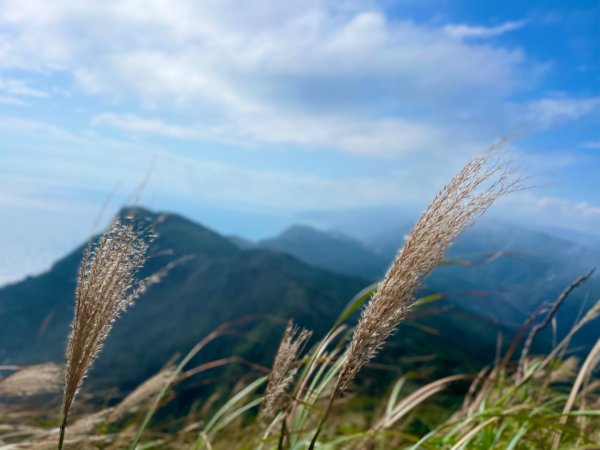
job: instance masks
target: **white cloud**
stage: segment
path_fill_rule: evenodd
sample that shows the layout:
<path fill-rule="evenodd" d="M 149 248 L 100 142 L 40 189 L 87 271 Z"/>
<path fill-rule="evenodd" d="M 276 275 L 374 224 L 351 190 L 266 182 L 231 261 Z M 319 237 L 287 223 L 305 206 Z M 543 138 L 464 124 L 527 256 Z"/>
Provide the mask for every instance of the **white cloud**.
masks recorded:
<path fill-rule="evenodd" d="M 452 24 L 445 26 L 444 31 L 450 36 L 456 38 L 488 38 L 495 37 L 521 28 L 527 23 L 524 21 L 509 21 L 493 27 L 472 26 L 461 24 Z"/>
<path fill-rule="evenodd" d="M 0 170 L 0 205 L 16 207 L 50 210 L 63 210 L 71 205 L 73 210 L 80 210 L 79 202 L 87 202 L 93 210 L 93 204 L 99 204 L 118 182 L 122 192 L 132 192 L 140 182 L 152 160 L 156 161 L 148 190 L 158 189 L 158 195 L 168 203 L 173 200 L 195 203 L 205 201 L 238 207 L 279 208 L 296 211 L 303 209 L 332 209 L 362 207 L 381 204 L 402 204 L 422 201 L 423 197 L 430 196 L 435 188 L 446 180 L 448 171 L 454 170 L 455 161 L 428 175 L 429 185 L 425 187 L 419 182 L 429 160 L 374 174 L 351 174 L 334 177 L 293 170 L 240 167 L 233 163 L 217 162 L 202 158 L 199 154 L 187 155 L 163 149 L 150 143 L 109 141 L 92 135 L 73 136 L 50 127 L 44 128 L 38 123 L 21 122 L 18 132 L 26 134 L 33 130 L 41 130 L 45 146 L 34 145 L 12 152 L 3 152 Z M 3 120 L 1 124 L 10 124 L 9 120 Z M 10 142 L 4 148 L 10 148 Z"/>
<path fill-rule="evenodd" d="M 163 121 L 156 119 L 149 119 L 130 114 L 124 114 L 104 113 L 92 119 L 92 124 L 96 126 L 107 125 L 122 130 L 146 134 L 150 134 L 181 139 L 190 139 L 199 138 L 200 134 L 192 127 L 188 127 L 168 124 Z"/>
<path fill-rule="evenodd" d="M 0 79 L 0 91 L 10 95 L 21 97 L 33 97 L 44 98 L 49 95 L 45 92 L 40 90 L 32 87 L 22 80 L 16 79 Z"/>
<path fill-rule="evenodd" d="M 266 114 L 244 115 L 233 119 L 228 123 L 209 124 L 197 123 L 184 126 L 176 125 L 154 118 L 150 119 L 128 114 L 105 113 L 93 118 L 92 123 L 97 126 L 107 126 L 132 133 L 154 135 L 180 139 L 208 141 L 214 141 L 255 148 L 269 146 L 274 148 L 291 147 L 318 149 L 338 149 L 349 153 L 384 157 L 389 156 L 407 155 L 422 152 L 434 154 L 442 154 L 447 152 L 447 142 L 454 142 L 453 150 L 458 153 L 484 149 L 487 142 L 463 136 L 458 139 L 460 132 L 446 127 L 406 120 L 400 118 L 366 119 L 339 116 L 331 114 L 292 114 L 282 117 Z"/>
<path fill-rule="evenodd" d="M 542 99 L 532 102 L 527 106 L 529 118 L 535 123 L 544 126 L 550 126 L 560 122 L 579 119 L 590 114 L 600 111 L 600 97 L 578 98 L 569 97 L 564 95 L 560 97 Z"/>
<path fill-rule="evenodd" d="M 582 216 L 585 218 L 595 218 L 600 219 L 600 206 L 595 206 L 583 201 L 569 201 L 557 197 L 547 196 L 542 196 L 529 203 L 536 208 L 542 210 L 544 209 L 553 211 L 560 210 L 564 216 Z"/>
<path fill-rule="evenodd" d="M 0 0 L 0 68 L 64 73 L 73 78 L 83 91 L 115 101 L 134 98 L 153 111 L 168 109 L 186 112 L 195 125 L 203 122 L 208 129 L 200 132 L 238 135 L 256 142 L 333 148 L 353 152 L 396 153 L 441 147 L 457 137 L 443 130 L 468 126 L 463 135 L 474 134 L 479 142 L 493 139 L 483 122 L 492 122 L 503 101 L 522 85 L 520 74 L 528 65 L 522 50 L 448 38 L 448 28 L 389 19 L 370 2 L 361 4 L 353 1 L 299 0 L 286 1 L 262 0 L 243 4 L 231 1 L 198 2 L 185 0 L 175 2 L 126 0 L 120 2 L 56 0 L 52 5 L 40 0 Z M 183 137 L 188 130 L 130 119 L 119 126 Z"/>
<path fill-rule="evenodd" d="M 600 149 L 600 140 L 596 140 L 598 141 L 589 141 L 584 143 L 583 146 L 584 148 L 595 149 Z"/>
<path fill-rule="evenodd" d="M 80 211 L 83 203 L 88 203 L 87 210 L 94 210 L 94 205 L 101 203 L 116 183 L 120 183 L 122 192 L 132 192 L 140 182 L 152 160 L 156 162 L 148 191 L 156 189 L 167 210 L 170 201 L 209 202 L 231 207 L 279 208 L 293 211 L 371 207 L 379 205 L 423 206 L 460 167 L 465 159 L 453 154 L 441 153 L 434 159 L 416 157 L 406 163 L 377 173 L 340 175 L 334 177 L 287 169 L 264 169 L 239 166 L 234 163 L 217 162 L 202 158 L 200 153 L 182 154 L 162 148 L 151 142 L 108 140 L 93 134 L 73 135 L 56 127 L 39 122 L 0 118 L 0 129 L 12 129 L 16 136 L 42 132 L 45 146 L 34 146 L 9 154 L 3 154 L 3 164 L 0 168 L 0 204 L 5 206 Z M 503 200 L 508 214 L 548 223 L 560 222 L 572 228 L 594 229 L 600 219 L 600 206 L 586 202 L 569 200 L 547 195 L 535 195 L 529 190 Z M 107 126 L 112 122 L 130 131 L 140 131 L 187 138 L 196 135 L 186 128 L 181 129 L 158 121 L 114 114 L 99 117 L 96 121 Z M 543 155 L 520 154 L 518 161 L 539 171 L 551 171 L 580 162 L 571 154 Z M 312 141 L 326 138 L 313 136 L 306 138 Z M 322 128 L 330 131 L 336 127 L 329 125 Z M 381 151 L 385 153 L 392 151 L 384 146 Z M 298 123 L 298 129 L 303 130 L 303 123 Z M 374 134 L 369 129 L 364 136 Z M 360 140 L 351 144 L 359 146 Z"/>
<path fill-rule="evenodd" d="M 6 104 L 18 106 L 23 106 L 27 103 L 26 99 L 37 98 L 44 98 L 48 97 L 48 93 L 32 87 L 24 81 L 19 79 L 4 78 L 0 77 L 0 104 Z"/>
<path fill-rule="evenodd" d="M 73 140 L 77 138 L 72 134 L 62 128 L 43 122 L 35 120 L 17 117 L 0 117 L 0 130 L 4 135 L 15 134 L 22 136 L 31 135 L 35 136 L 50 137 L 65 140 Z"/>
<path fill-rule="evenodd" d="M 519 194 L 514 195 L 503 201 L 503 208 L 513 217 L 521 218 L 529 223 L 533 223 L 556 226 L 588 232 L 597 233 L 599 222 L 600 224 L 600 205 L 590 204 L 589 202 L 567 199 L 551 195 L 535 195 L 531 192 L 526 191 Z"/>
<path fill-rule="evenodd" d="M 9 96 L 0 96 L 0 104 L 10 105 L 17 106 L 21 106 L 25 105 L 25 102 L 15 97 Z"/>

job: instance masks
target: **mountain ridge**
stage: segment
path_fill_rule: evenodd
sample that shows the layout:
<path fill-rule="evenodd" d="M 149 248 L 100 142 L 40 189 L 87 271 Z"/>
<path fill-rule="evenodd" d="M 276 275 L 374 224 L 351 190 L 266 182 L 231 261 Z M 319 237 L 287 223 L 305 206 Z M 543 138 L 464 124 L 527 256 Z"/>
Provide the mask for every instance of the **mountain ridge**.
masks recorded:
<path fill-rule="evenodd" d="M 268 248 L 288 253 L 312 265 L 345 274 L 359 275 L 373 279 L 383 276 L 387 262 L 382 258 L 372 252 L 361 242 L 340 232 L 319 230 L 307 225 L 294 225 L 287 228 L 275 237 L 259 241 L 258 245 L 264 248 Z"/>
<path fill-rule="evenodd" d="M 191 347 L 218 325 L 248 314 L 279 315 L 284 319 L 294 318 L 302 325 L 323 332 L 325 326 L 320 316 L 332 317 L 340 311 L 351 296 L 369 283 L 356 277 L 344 276 L 310 266 L 290 256 L 263 249 L 240 250 L 230 241 L 207 228 L 176 215 L 151 213 L 137 208 L 135 214 L 142 215 L 145 221 L 154 223 L 158 236 L 143 274 L 147 276 L 183 255 L 194 253 L 194 260 L 175 266 L 165 279 L 151 288 L 116 323 L 93 373 L 114 370 L 119 378 L 133 383 L 159 368 L 175 353 Z M 56 263 L 45 273 L 0 289 L 0 361 L 23 363 L 63 360 L 65 342 L 72 314 L 77 271 L 84 246 L 80 246 Z M 143 376 L 133 376 L 138 366 Z M 206 356 L 216 356 L 220 352 L 212 351 Z M 128 209 L 121 214 L 130 214 L 132 210 Z"/>
<path fill-rule="evenodd" d="M 600 264 L 600 250 L 542 231 L 535 230 L 499 220 L 484 220 L 465 232 L 449 250 L 447 260 L 455 262 L 436 269 L 425 281 L 425 288 L 435 292 L 442 292 L 463 308 L 482 317 L 486 317 L 512 327 L 518 327 L 541 302 L 553 300 L 575 279 L 593 267 Z M 330 232 L 306 226 L 290 228 L 266 243 L 273 248 L 287 252 L 302 260 L 331 270 L 354 274 L 366 272 L 355 264 L 339 264 L 340 259 L 353 254 L 345 250 L 336 255 L 340 245 L 331 245 L 332 236 Z M 373 262 L 369 273 L 372 280 L 378 279 L 392 261 L 410 230 L 410 226 L 406 225 L 370 238 L 362 242 L 348 238 L 355 245 L 360 244 L 361 252 L 369 252 Z M 600 296 L 600 278 L 596 275 L 572 294 L 560 311 L 560 330 L 567 330 L 581 309 L 592 306 L 594 295 Z M 317 259 L 314 255 L 314 243 L 320 243 L 326 257 Z"/>
<path fill-rule="evenodd" d="M 284 321 L 292 318 L 301 325 L 313 329 L 317 337 L 323 335 L 352 297 L 375 278 L 337 273 L 344 257 L 359 257 L 368 250 L 367 245 L 342 235 L 299 226 L 284 234 L 293 249 L 306 249 L 307 243 L 303 236 L 309 235 L 309 241 L 328 245 L 316 249 L 331 259 L 319 262 L 330 264 L 333 270 L 317 267 L 302 260 L 303 255 L 262 242 L 240 248 L 239 243 L 182 216 L 138 208 L 127 208 L 120 212 L 121 217 L 133 215 L 156 228 L 157 238 L 143 275 L 151 274 L 183 256 L 192 254 L 194 258 L 174 267 L 166 278 L 137 301 L 135 306 L 118 320 L 92 373 L 92 379 L 106 382 L 118 380 L 121 386 L 130 387 L 156 371 L 177 352 L 184 352 L 220 324 L 243 317 L 259 315 L 265 319 L 241 328 L 242 337 L 229 336 L 210 346 L 203 355 L 204 361 L 234 354 L 242 354 L 252 360 L 267 364 L 276 347 Z M 73 310 L 76 276 L 84 246 L 82 245 L 55 263 L 49 271 L 0 289 L 0 363 L 26 363 L 64 360 L 65 342 Z M 510 335 L 510 330 L 499 318 L 477 309 L 465 307 L 465 292 L 471 291 L 474 296 L 482 286 L 473 282 L 473 270 L 480 266 L 466 267 L 459 265 L 439 268 L 426 282 L 422 294 L 444 292 L 444 298 L 436 307 L 441 315 L 426 313 L 422 319 L 427 326 L 441 329 L 437 338 L 407 324 L 402 326 L 383 356 L 395 361 L 402 355 L 414 354 L 414 350 L 434 352 L 448 368 L 463 361 L 450 350 L 461 341 L 469 341 L 470 353 L 481 363 L 494 348 L 497 330 Z M 490 296 L 484 297 L 486 310 L 490 308 Z M 382 272 L 388 264 L 378 259 Z M 301 245 L 296 245 L 299 231 Z M 266 317 L 279 317 L 275 322 Z"/>

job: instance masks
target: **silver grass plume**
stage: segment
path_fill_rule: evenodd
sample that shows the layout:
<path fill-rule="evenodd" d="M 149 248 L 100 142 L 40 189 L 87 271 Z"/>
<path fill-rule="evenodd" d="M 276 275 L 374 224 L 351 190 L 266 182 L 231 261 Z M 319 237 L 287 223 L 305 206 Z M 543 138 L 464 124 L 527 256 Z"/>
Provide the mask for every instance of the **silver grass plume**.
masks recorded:
<path fill-rule="evenodd" d="M 117 317 L 129 307 L 132 303 L 145 289 L 147 281 L 136 279 L 136 275 L 147 259 L 148 249 L 154 236 L 146 229 L 135 226 L 130 218 L 123 221 L 117 219 L 112 224 L 109 230 L 102 235 L 95 244 L 88 244 L 84 253 L 80 268 L 76 290 L 75 309 L 66 351 L 67 358 L 61 429 L 59 448 L 61 448 L 68 417 L 73 402 L 93 362 L 100 351 Z"/>
<path fill-rule="evenodd" d="M 297 357 L 303 346 L 313 333 L 305 329 L 300 329 L 290 321 L 289 321 L 277 351 L 265 393 L 261 412 L 261 416 L 265 418 L 271 418 L 277 413 L 283 399 L 286 389 L 290 386 L 294 379 L 298 369 L 297 362 Z"/>
<path fill-rule="evenodd" d="M 372 359 L 398 325 L 405 317 L 414 300 L 413 294 L 421 285 L 422 281 L 443 257 L 449 247 L 458 236 L 473 223 L 499 198 L 509 193 L 523 188 L 521 180 L 515 173 L 509 162 L 504 161 L 499 149 L 501 142 L 482 155 L 471 160 L 436 196 L 413 228 L 381 283 L 362 313 L 348 348 L 345 363 L 338 377 L 333 397 L 336 397 L 345 391 L 362 367 Z"/>

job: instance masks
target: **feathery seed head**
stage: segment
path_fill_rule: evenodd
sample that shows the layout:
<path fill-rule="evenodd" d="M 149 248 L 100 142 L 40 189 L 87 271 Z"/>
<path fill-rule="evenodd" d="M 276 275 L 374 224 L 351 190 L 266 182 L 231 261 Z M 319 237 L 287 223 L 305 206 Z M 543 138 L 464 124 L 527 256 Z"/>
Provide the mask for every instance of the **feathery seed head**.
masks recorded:
<path fill-rule="evenodd" d="M 276 354 L 268 384 L 265 393 L 261 415 L 262 417 L 269 418 L 273 417 L 279 410 L 286 390 L 293 381 L 297 371 L 297 357 L 303 346 L 313 333 L 305 329 L 300 329 L 289 321 Z"/>
<path fill-rule="evenodd" d="M 515 173 L 510 164 L 504 161 L 499 150 L 502 142 L 481 156 L 474 158 L 437 194 L 427 209 L 422 215 L 408 236 L 383 280 L 362 313 L 347 351 L 345 364 L 340 372 L 336 386 L 336 396 L 342 393 L 364 365 L 374 356 L 397 326 L 405 317 L 414 300 L 413 294 L 420 286 L 422 281 L 442 258 L 453 241 L 467 228 L 472 224 L 499 198 L 509 193 L 523 188 L 521 180 Z"/>
<path fill-rule="evenodd" d="M 63 428 L 66 424 L 70 408 L 95 358 L 98 354 L 117 317 L 128 308 L 137 297 L 144 291 L 146 284 L 145 280 L 136 279 L 136 275 L 147 259 L 148 250 L 154 236 L 146 229 L 135 225 L 131 219 L 114 220 L 109 230 L 102 235 L 95 244 L 88 244 L 81 265 L 76 290 L 75 309 L 66 351 L 67 359 L 63 405 Z"/>

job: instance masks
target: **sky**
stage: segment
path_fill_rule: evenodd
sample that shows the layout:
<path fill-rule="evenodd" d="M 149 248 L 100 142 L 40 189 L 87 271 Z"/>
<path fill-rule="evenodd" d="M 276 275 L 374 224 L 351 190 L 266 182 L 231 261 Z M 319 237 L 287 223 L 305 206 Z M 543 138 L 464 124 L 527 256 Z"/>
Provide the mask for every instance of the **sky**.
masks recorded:
<path fill-rule="evenodd" d="M 507 198 L 491 212 L 507 220 L 598 233 L 600 217 L 600 4 L 596 1 L 548 1 L 400 0 L 396 1 L 314 0 L 195 1 L 181 0 L 53 0 L 0 0 L 0 246 L 5 260 L 0 265 L 0 283 L 40 271 L 92 233 L 100 210 L 109 215 L 133 198 L 142 184 L 141 203 L 155 209 L 178 212 L 222 231 L 257 238 L 267 236 L 296 221 L 353 211 L 359 215 L 388 208 L 417 212 L 464 163 L 502 137 L 515 135 L 508 147 L 517 164 L 531 181 L 531 188 Z"/>

